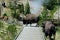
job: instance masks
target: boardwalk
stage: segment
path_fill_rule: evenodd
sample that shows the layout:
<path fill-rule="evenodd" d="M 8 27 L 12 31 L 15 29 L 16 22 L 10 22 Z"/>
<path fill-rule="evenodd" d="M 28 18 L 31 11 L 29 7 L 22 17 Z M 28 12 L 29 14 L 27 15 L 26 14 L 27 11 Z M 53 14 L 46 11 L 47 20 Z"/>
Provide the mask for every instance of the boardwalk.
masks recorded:
<path fill-rule="evenodd" d="M 21 33 L 16 40 L 45 40 L 44 37 L 44 35 L 41 28 L 39 27 L 24 27 L 23 31 Z"/>

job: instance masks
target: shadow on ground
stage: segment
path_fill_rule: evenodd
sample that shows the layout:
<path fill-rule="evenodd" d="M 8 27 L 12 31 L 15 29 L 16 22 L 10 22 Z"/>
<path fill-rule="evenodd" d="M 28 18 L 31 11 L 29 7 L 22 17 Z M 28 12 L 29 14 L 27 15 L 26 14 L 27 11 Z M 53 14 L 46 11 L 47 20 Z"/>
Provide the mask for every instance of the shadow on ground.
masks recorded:
<path fill-rule="evenodd" d="M 53 38 L 49 39 L 52 40 L 56 40 Z"/>

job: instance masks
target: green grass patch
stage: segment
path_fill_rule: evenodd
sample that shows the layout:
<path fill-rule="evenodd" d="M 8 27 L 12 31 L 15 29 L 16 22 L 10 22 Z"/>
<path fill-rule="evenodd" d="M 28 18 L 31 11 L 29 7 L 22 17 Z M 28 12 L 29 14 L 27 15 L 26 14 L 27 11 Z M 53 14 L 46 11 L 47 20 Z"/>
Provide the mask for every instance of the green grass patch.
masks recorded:
<path fill-rule="evenodd" d="M 56 38 L 56 40 L 60 40 L 60 27 L 57 27 L 56 36 L 55 40 Z"/>
<path fill-rule="evenodd" d="M 8 28 L 10 24 L 6 23 L 8 22 L 2 21 L 1 22 L 3 23 L 4 27 L 2 28 L 0 28 L 0 39 L 5 40 L 14 40 L 15 37 L 22 31 L 23 27 L 23 26 L 18 25 L 14 26 L 11 26 L 11 29 L 11 30 L 10 30 L 10 27 L 7 31 L 7 27 Z M 14 34 L 11 34 L 15 31 L 11 31 L 12 29 L 13 30 L 15 30 L 15 28 L 12 28 L 12 27 L 16 27 L 16 30 L 16 31 L 17 31 L 15 36 L 12 35 Z M 2 25 L 1 23 L 0 25 Z"/>
<path fill-rule="evenodd" d="M 54 39 L 59 40 L 60 40 L 60 32 L 56 32 L 56 38 Z"/>

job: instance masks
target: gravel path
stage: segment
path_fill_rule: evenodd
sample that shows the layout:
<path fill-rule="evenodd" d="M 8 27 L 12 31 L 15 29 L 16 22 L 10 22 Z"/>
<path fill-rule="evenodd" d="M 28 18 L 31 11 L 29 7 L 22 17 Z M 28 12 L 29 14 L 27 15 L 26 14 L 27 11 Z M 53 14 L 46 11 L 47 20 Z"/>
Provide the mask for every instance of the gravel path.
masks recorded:
<path fill-rule="evenodd" d="M 40 27 L 24 27 L 23 31 L 21 33 L 16 40 L 45 40 L 44 37 L 44 33 L 43 35 L 42 28 Z"/>

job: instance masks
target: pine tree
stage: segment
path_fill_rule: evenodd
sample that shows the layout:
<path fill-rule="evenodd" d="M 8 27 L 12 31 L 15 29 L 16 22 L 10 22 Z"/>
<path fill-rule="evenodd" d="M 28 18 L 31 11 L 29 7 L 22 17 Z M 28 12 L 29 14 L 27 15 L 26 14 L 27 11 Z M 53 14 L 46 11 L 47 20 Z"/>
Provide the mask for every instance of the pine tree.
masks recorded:
<path fill-rule="evenodd" d="M 27 15 L 25 14 L 30 14 L 30 6 L 28 1 L 25 7 L 25 13 L 23 14 Z"/>

